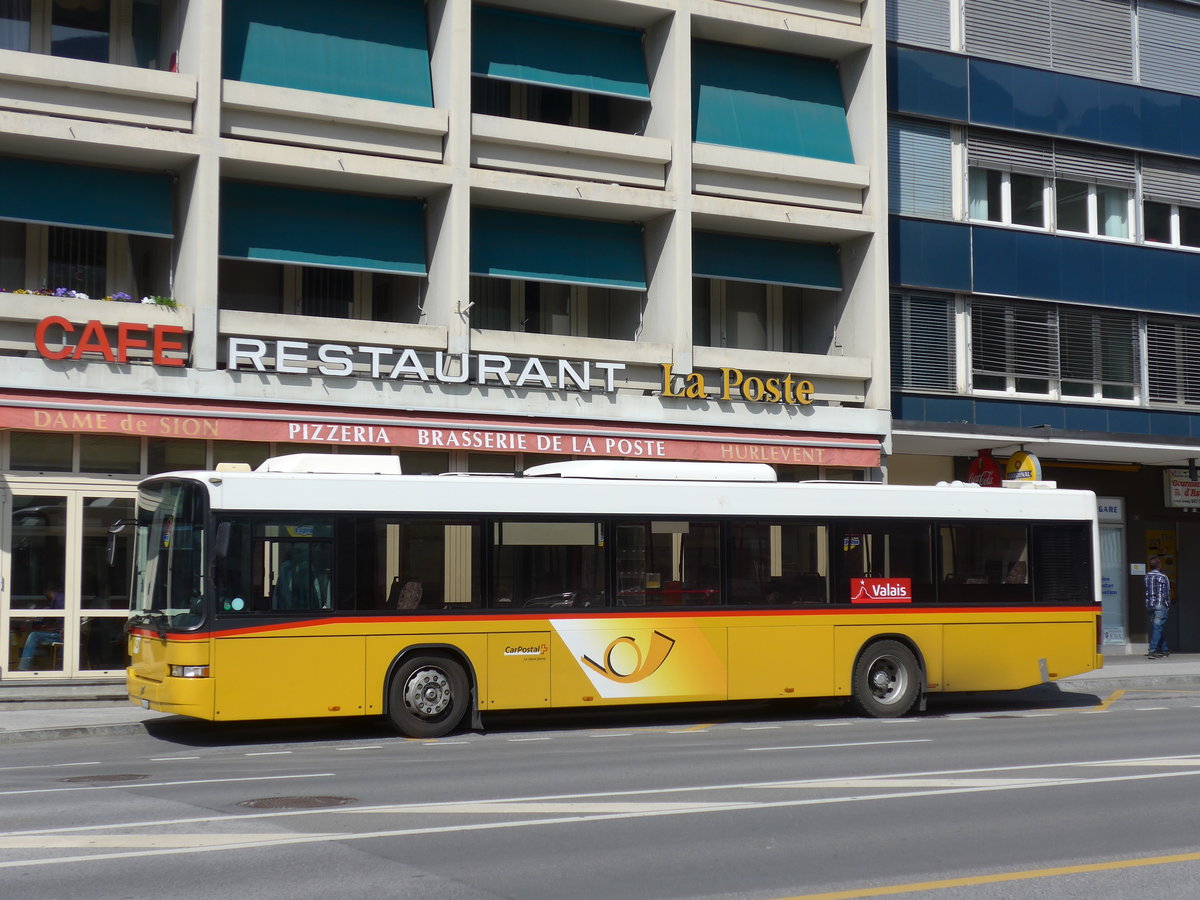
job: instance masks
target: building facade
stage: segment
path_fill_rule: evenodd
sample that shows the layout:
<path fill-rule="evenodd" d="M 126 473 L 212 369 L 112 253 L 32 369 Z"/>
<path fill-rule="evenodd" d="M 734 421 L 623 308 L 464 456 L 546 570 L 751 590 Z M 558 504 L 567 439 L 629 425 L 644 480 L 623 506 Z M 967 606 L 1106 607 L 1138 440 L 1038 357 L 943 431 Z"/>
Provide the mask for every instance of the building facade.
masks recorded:
<path fill-rule="evenodd" d="M 1200 648 L 1200 614 L 1189 600 L 1200 590 L 1200 521 L 1195 517 L 1200 439 L 1200 31 L 1200 5 L 1162 0 L 892 0 L 888 13 L 892 327 L 894 450 L 891 480 L 915 482 L 969 477 L 1022 450 L 1039 456 L 1045 479 L 1098 492 L 1101 502 L 1104 585 L 1103 643 L 1110 654 L 1145 649 L 1146 629 L 1140 568 L 1151 554 L 1163 556 L 1179 602 L 1170 627 L 1172 647 Z"/>
<path fill-rule="evenodd" d="M 334 7 L 311 0 L 18 0 L 0 4 L 0 626 L 8 645 L 0 661 L 4 679 L 118 676 L 125 664 L 122 627 L 129 572 L 104 563 L 105 527 L 129 513 L 139 477 L 290 452 L 398 453 L 406 471 L 515 471 L 538 461 L 592 456 L 770 462 L 785 477 L 883 478 L 890 431 L 887 308 L 887 139 L 883 5 L 869 0 L 584 0 L 566 5 L 537 0 L 345 0 Z"/>

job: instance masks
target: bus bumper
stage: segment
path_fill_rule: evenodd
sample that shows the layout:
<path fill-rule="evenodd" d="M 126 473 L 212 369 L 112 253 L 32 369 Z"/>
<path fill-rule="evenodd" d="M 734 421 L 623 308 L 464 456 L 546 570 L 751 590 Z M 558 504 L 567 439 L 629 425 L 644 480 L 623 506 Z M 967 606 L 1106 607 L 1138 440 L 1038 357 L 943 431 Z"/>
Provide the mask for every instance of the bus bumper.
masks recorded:
<path fill-rule="evenodd" d="M 127 671 L 127 690 L 130 701 L 143 708 L 161 712 L 212 720 L 214 716 L 214 681 L 210 678 L 180 678 L 168 677 L 161 681 L 152 680 Z"/>

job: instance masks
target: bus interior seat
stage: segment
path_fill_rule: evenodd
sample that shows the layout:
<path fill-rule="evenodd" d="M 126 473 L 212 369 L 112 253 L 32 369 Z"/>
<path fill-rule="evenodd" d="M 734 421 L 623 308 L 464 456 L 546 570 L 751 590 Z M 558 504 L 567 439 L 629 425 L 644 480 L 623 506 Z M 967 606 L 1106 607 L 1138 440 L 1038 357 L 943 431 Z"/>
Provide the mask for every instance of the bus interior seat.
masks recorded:
<path fill-rule="evenodd" d="M 388 593 L 387 608 L 393 608 L 399 610 L 416 609 L 421 600 L 423 591 L 421 583 L 415 580 L 406 582 L 401 586 L 399 576 L 395 576 Z"/>

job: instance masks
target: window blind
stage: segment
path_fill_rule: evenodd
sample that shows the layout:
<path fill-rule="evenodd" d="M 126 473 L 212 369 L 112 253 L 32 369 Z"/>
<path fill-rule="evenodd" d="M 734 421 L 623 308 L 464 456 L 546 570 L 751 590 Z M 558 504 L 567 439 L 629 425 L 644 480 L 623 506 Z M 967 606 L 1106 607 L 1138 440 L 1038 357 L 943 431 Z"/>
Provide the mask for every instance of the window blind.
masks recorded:
<path fill-rule="evenodd" d="M 693 272 L 695 276 L 763 284 L 779 284 L 821 290 L 840 291 L 842 286 L 838 248 L 832 245 L 773 240 L 738 235 L 703 233 L 693 234 Z"/>
<path fill-rule="evenodd" d="M 968 165 L 984 168 L 1048 175 L 1053 173 L 1054 153 L 1051 141 L 1021 135 L 971 130 L 967 139 Z"/>
<path fill-rule="evenodd" d="M 1138 0 L 1138 56 L 1140 82 L 1145 85 L 1181 93 L 1200 94 L 1200 6 L 1156 0 Z"/>
<path fill-rule="evenodd" d="M 1149 318 L 1146 323 L 1147 393 L 1149 401 L 1181 405 L 1200 405 L 1200 322 L 1177 319 L 1164 319 Z"/>
<path fill-rule="evenodd" d="M 1129 0 L 1051 0 L 1051 23 L 1052 67 L 1059 71 L 1094 77 L 1132 82 L 1134 74 L 1133 47 L 1133 16 Z"/>
<path fill-rule="evenodd" d="M 325 0 L 240 0 L 223 4 L 223 76 L 230 79 L 297 89 L 433 107 L 425 7 L 422 0 L 352 0 L 337 5 L 335 13 Z"/>
<path fill-rule="evenodd" d="M 887 28 L 887 40 L 944 50 L 950 50 L 951 31 L 950 0 L 891 0 L 886 4 Z"/>
<path fill-rule="evenodd" d="M 1059 347 L 1058 326 L 1054 306 L 985 300 L 974 297 L 971 302 L 971 371 L 976 374 L 1037 379 L 1056 379 L 1059 371 L 1058 358 Z"/>
<path fill-rule="evenodd" d="M 1119 184 L 1125 186 L 1133 186 L 1136 181 L 1136 169 L 1133 154 L 1107 150 L 1061 141 L 1054 141 L 1054 171 L 1057 176 L 1081 180 Z"/>
<path fill-rule="evenodd" d="M 5 219 L 163 237 L 174 234 L 174 200 L 172 178 L 164 174 L 74 165 L 43 160 L 0 157 L 0 219 Z"/>
<path fill-rule="evenodd" d="M 928 216 L 945 219 L 952 218 L 953 150 L 950 127 L 942 124 L 891 119 L 888 129 L 889 210 L 893 213 Z"/>
<path fill-rule="evenodd" d="M 335 193 L 264 184 L 225 181 L 221 185 L 219 253 L 223 257 L 338 268 L 420 275 L 426 274 L 423 213 L 421 201 L 389 197 Z"/>
<path fill-rule="evenodd" d="M 838 66 L 834 61 L 695 40 L 692 47 L 693 85 L 693 140 L 700 142 L 850 163 L 854 162 Z"/>
<path fill-rule="evenodd" d="M 491 209 L 472 209 L 471 229 L 470 272 L 474 275 L 568 284 L 593 285 L 644 291 L 646 287 L 644 255 L 640 225 L 579 219 Z"/>
<path fill-rule="evenodd" d="M 1191 165 L 1174 160 L 1145 156 L 1142 162 L 1143 192 L 1144 199 L 1167 203 L 1178 203 L 1186 205 L 1200 206 L 1200 165 Z"/>
<path fill-rule="evenodd" d="M 957 357 L 954 300 L 946 296 L 894 295 L 891 299 L 891 357 L 893 382 L 896 388 L 952 392 L 956 389 L 955 369 Z"/>
<path fill-rule="evenodd" d="M 1052 65 L 1051 22 L 1050 0 L 964 0 L 964 32 L 966 53 L 1014 63 L 1047 68 Z"/>
<path fill-rule="evenodd" d="M 1138 331 L 1136 315 L 1118 312 L 1104 312 L 1064 306 L 1058 308 L 1060 343 L 1060 376 L 1063 381 L 1089 385 L 1100 385 L 1104 396 L 1132 396 L 1132 391 L 1122 390 L 1135 387 L 1138 381 Z"/>
<path fill-rule="evenodd" d="M 648 100 L 650 96 L 641 33 L 636 30 L 548 17 L 481 6 L 473 10 L 471 63 L 473 74 L 503 80 L 563 88 L 581 92 Z"/>

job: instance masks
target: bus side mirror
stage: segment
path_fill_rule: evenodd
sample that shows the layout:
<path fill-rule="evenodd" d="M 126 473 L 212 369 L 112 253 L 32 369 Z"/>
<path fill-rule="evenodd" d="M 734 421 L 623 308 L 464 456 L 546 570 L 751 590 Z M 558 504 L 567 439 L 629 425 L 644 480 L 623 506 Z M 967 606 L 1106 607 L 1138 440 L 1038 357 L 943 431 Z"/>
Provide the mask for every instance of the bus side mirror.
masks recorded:
<path fill-rule="evenodd" d="M 219 523 L 216 530 L 214 552 L 215 550 L 215 559 L 222 560 L 227 557 L 231 538 L 231 523 L 227 521 Z"/>
<path fill-rule="evenodd" d="M 116 541 L 117 535 L 121 533 L 127 525 L 136 524 L 136 519 L 119 519 L 108 526 L 106 542 L 106 558 L 108 566 L 111 567 L 115 564 L 116 558 Z"/>

